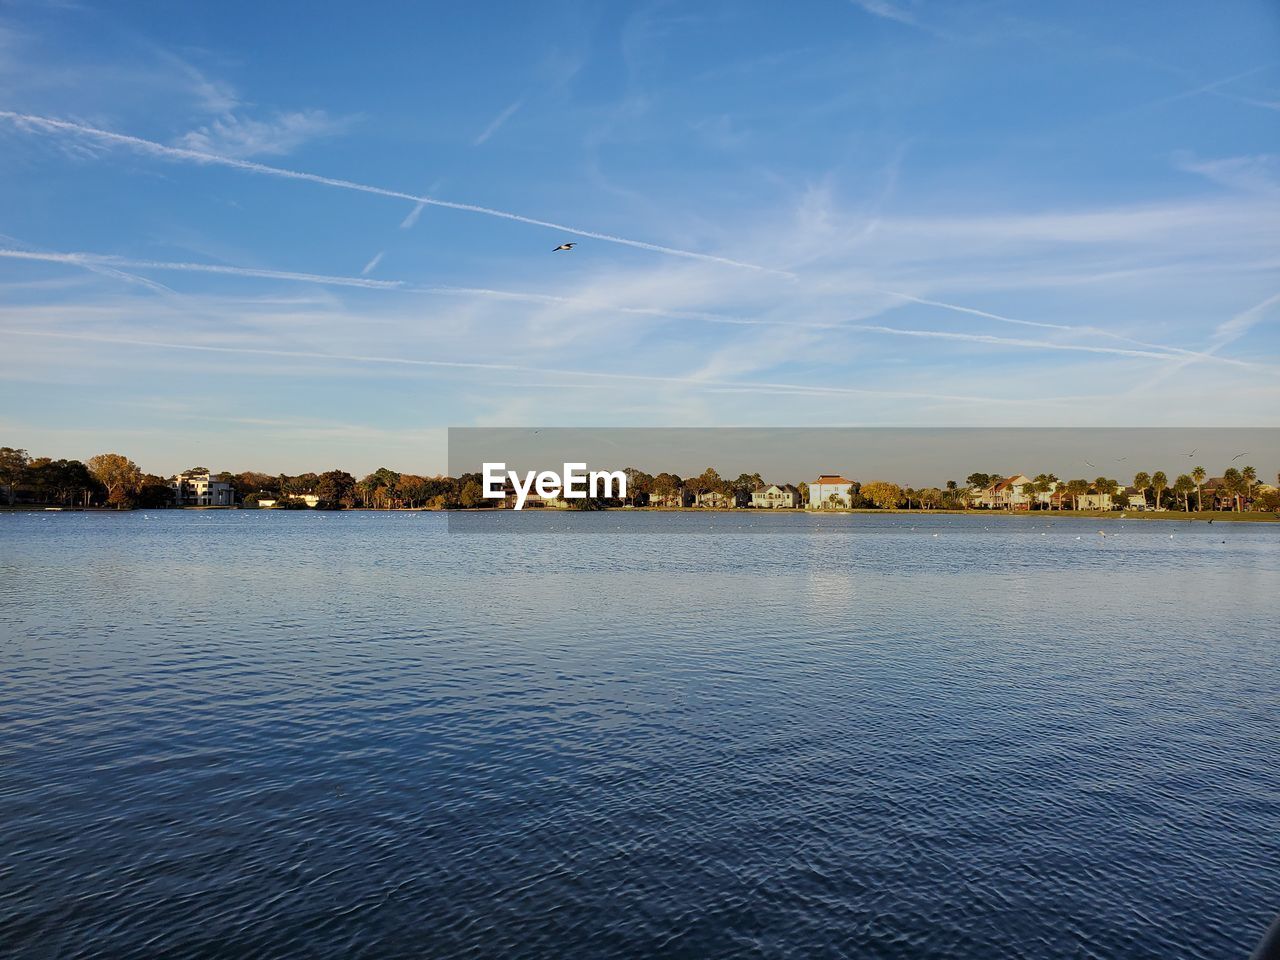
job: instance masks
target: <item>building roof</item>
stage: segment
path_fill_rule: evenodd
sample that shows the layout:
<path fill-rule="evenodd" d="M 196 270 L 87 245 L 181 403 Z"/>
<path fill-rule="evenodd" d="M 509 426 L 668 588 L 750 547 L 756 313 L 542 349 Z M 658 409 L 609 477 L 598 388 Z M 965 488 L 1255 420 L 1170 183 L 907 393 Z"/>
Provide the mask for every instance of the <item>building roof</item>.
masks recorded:
<path fill-rule="evenodd" d="M 814 483 L 815 485 L 834 484 L 851 484 L 853 481 L 838 475 L 821 475 Z"/>

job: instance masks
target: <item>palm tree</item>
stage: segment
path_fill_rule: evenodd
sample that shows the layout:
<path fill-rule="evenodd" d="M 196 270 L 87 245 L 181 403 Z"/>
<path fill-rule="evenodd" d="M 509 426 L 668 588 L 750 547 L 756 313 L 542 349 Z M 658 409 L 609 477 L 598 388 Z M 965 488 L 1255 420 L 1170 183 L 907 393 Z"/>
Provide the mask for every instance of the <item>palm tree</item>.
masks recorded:
<path fill-rule="evenodd" d="M 1197 487 L 1190 476 L 1183 474 L 1177 477 L 1172 488 L 1175 494 L 1181 497 L 1184 505 L 1184 512 L 1189 512 L 1189 493 Z"/>
<path fill-rule="evenodd" d="M 1146 495 L 1146 491 L 1151 485 L 1151 478 L 1149 474 L 1145 472 L 1140 472 L 1135 475 L 1133 483 L 1134 488 L 1142 495 L 1145 501 Z"/>
<path fill-rule="evenodd" d="M 1028 511 L 1034 510 L 1039 486 L 1035 481 L 1030 481 L 1021 486 L 1021 493 L 1028 499 Z"/>
<path fill-rule="evenodd" d="M 1154 493 L 1155 509 L 1161 509 L 1161 499 L 1163 492 L 1169 485 L 1167 475 L 1162 471 L 1156 471 L 1151 478 L 1151 482 Z"/>
<path fill-rule="evenodd" d="M 1257 474 L 1255 468 L 1251 466 L 1245 466 L 1241 473 L 1245 488 L 1245 497 L 1252 501 L 1252 489 L 1257 480 Z"/>
<path fill-rule="evenodd" d="M 1102 496 L 1113 497 L 1118 486 L 1115 480 L 1102 477 L 1097 477 L 1094 482 L 1099 494 L 1099 509 L 1110 509 L 1102 506 Z"/>
<path fill-rule="evenodd" d="M 1036 491 L 1037 495 L 1046 495 L 1053 492 L 1059 479 L 1053 474 L 1040 473 L 1035 479 Z M 1048 509 L 1052 509 L 1052 499 L 1046 499 Z"/>
<path fill-rule="evenodd" d="M 1197 512 L 1202 512 L 1202 492 L 1201 487 L 1207 476 L 1205 469 L 1201 466 L 1197 466 L 1192 470 L 1191 477 L 1196 487 L 1197 497 Z"/>
<path fill-rule="evenodd" d="M 1235 468 L 1229 468 L 1224 472 L 1222 489 L 1233 498 L 1233 510 L 1238 511 L 1242 510 L 1241 497 L 1245 487 L 1245 481 L 1240 471 Z"/>
<path fill-rule="evenodd" d="M 1089 481 L 1082 479 L 1069 480 L 1066 486 L 1066 492 L 1072 497 L 1073 505 L 1073 510 L 1079 510 L 1079 500 L 1080 496 L 1087 494 L 1089 489 Z"/>

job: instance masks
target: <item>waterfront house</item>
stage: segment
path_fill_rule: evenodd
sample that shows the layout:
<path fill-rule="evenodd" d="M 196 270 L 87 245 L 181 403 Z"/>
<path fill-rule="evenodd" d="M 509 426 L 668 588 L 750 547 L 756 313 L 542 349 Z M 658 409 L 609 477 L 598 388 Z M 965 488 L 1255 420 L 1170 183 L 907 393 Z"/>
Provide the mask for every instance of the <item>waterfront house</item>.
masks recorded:
<path fill-rule="evenodd" d="M 709 491 L 696 495 L 696 505 L 701 508 L 726 509 L 736 506 L 736 499 L 733 493 L 723 493 L 715 491 Z"/>
<path fill-rule="evenodd" d="M 1032 501 L 1023 491 L 1023 486 L 1032 481 L 1027 476 L 1020 474 L 998 480 L 983 490 L 977 499 L 977 504 L 981 507 L 988 509 L 1029 509 Z"/>
<path fill-rule="evenodd" d="M 189 470 L 172 478 L 168 483 L 175 507 L 192 506 L 198 507 L 219 506 L 233 506 L 235 502 L 235 490 L 229 482 L 215 479 L 208 470 Z"/>
<path fill-rule="evenodd" d="M 840 475 L 823 474 L 808 487 L 808 509 L 846 508 L 851 507 L 854 482 Z"/>
<path fill-rule="evenodd" d="M 692 506 L 694 502 L 694 495 L 683 488 L 664 494 L 654 492 L 648 493 L 648 506 L 668 509 Z"/>
<path fill-rule="evenodd" d="M 752 491 L 750 505 L 758 509 L 792 509 L 800 507 L 802 503 L 801 493 L 796 486 L 789 484 L 780 485 L 772 484 Z"/>
<path fill-rule="evenodd" d="M 1133 486 L 1127 486 L 1123 492 L 1124 503 L 1127 510 L 1146 511 L 1149 507 L 1145 492 Z"/>

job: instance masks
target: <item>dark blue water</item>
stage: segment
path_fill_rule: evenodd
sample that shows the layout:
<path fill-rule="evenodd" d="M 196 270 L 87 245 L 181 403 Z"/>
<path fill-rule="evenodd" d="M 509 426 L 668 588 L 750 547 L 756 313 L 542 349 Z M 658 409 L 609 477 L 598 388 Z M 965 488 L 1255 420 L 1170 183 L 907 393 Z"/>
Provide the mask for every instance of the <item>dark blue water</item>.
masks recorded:
<path fill-rule="evenodd" d="M 1242 958 L 1280 908 L 1280 526 L 1122 522 L 1027 518 L 769 517 L 770 533 L 696 533 L 700 517 L 611 514 L 555 518 L 592 534 L 459 536 L 434 514 L 186 513 L 0 516 L 0 954 L 25 957 L 611 957 Z M 636 533 L 678 523 L 674 536 Z"/>

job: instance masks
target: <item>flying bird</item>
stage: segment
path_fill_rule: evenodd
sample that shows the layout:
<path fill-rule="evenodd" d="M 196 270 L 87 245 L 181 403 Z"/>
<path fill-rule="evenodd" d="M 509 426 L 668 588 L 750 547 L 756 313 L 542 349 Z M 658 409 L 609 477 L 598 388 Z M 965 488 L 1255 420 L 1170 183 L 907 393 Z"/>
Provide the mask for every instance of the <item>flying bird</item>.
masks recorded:
<path fill-rule="evenodd" d="M 577 242 L 566 242 L 554 248 L 552 252 L 569 251 L 573 249 L 577 244 Z"/>
<path fill-rule="evenodd" d="M 1188 458 L 1194 457 L 1198 449 L 1199 448 L 1194 448 L 1188 455 L 1187 453 Z"/>
<path fill-rule="evenodd" d="M 1088 466 L 1096 468 L 1096 465 L 1091 462 L 1087 460 L 1084 461 Z"/>
<path fill-rule="evenodd" d="M 1237 455 L 1232 458 L 1232 463 L 1233 462 L 1249 454 L 1246 452 Z"/>

